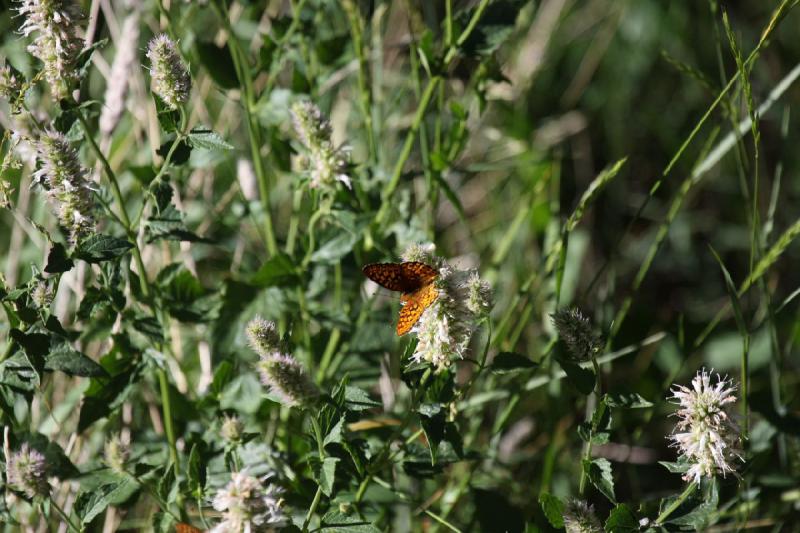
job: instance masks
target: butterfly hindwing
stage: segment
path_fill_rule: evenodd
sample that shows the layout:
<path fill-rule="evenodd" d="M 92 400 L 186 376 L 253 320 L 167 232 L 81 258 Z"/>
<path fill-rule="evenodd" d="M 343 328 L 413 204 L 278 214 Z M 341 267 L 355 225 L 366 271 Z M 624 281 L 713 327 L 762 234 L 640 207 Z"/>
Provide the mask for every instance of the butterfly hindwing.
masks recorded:
<path fill-rule="evenodd" d="M 396 331 L 397 335 L 403 335 L 409 332 L 417 322 L 427 307 L 431 305 L 438 295 L 438 292 L 431 282 L 413 293 L 405 295 L 405 303 L 401 308 L 397 324 Z"/>
<path fill-rule="evenodd" d="M 188 524 L 180 522 L 176 524 L 176 533 L 203 533 L 202 530 Z"/>

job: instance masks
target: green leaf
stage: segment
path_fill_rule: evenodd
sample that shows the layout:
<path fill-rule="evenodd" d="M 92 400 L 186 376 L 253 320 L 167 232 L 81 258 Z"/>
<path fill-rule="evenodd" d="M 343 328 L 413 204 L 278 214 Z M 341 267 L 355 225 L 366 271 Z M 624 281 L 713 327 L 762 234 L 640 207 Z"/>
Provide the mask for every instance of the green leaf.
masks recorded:
<path fill-rule="evenodd" d="M 234 148 L 231 144 L 227 143 L 221 136 L 212 130 L 202 129 L 193 129 L 188 135 L 189 142 L 193 147 L 208 150 L 233 150 Z"/>
<path fill-rule="evenodd" d="M 375 401 L 371 399 L 366 391 L 354 386 L 347 386 L 345 392 L 346 408 L 351 411 L 361 411 L 383 406 L 380 402 Z"/>
<path fill-rule="evenodd" d="M 104 368 L 92 359 L 82 353 L 75 350 L 67 342 L 56 342 L 50 346 L 49 354 L 45 357 L 45 370 L 60 371 L 69 375 L 87 377 L 108 377 L 108 374 Z"/>
<path fill-rule="evenodd" d="M 189 490 L 195 498 L 202 498 L 206 475 L 205 466 L 202 464 L 199 446 L 196 442 L 192 447 L 189 456 L 187 471 L 187 482 Z"/>
<path fill-rule="evenodd" d="M 741 308 L 738 292 L 728 271 L 721 259 L 713 247 L 709 243 L 709 248 L 715 259 L 719 265 L 722 272 L 725 283 L 726 290 L 730 299 L 734 313 L 735 320 L 741 336 L 745 341 L 745 350 L 749 344 L 749 332 Z"/>
<path fill-rule="evenodd" d="M 606 404 L 610 407 L 631 409 L 652 407 L 653 403 L 646 400 L 643 397 L 636 393 L 610 393 L 605 396 Z"/>
<path fill-rule="evenodd" d="M 525 371 L 538 368 L 539 365 L 525 356 L 514 352 L 501 352 L 494 357 L 490 367 L 491 371 L 497 374 L 501 374 L 514 372 Z"/>
<path fill-rule="evenodd" d="M 33 333 L 27 334 L 16 328 L 12 328 L 9 332 L 10 337 L 18 344 L 22 347 L 26 357 L 31 367 L 35 371 L 37 378 L 37 386 L 41 381 L 42 374 L 44 370 L 44 357 L 49 351 L 50 341 L 50 337 L 44 334 L 38 333 Z"/>
<path fill-rule="evenodd" d="M 563 517 L 564 511 L 564 505 L 562 501 L 549 493 L 544 492 L 539 495 L 539 502 L 543 512 L 552 526 L 559 529 L 564 527 Z"/>
<path fill-rule="evenodd" d="M 80 242 L 74 252 L 74 256 L 89 263 L 98 263 L 111 260 L 122 256 L 130 250 L 133 246 L 129 241 L 111 236 L 102 234 L 94 234 L 85 239 Z"/>
<path fill-rule="evenodd" d="M 634 533 L 640 530 L 638 521 L 633 513 L 626 504 L 619 504 L 611 510 L 608 518 L 605 523 L 604 531 L 607 533 Z"/>
<path fill-rule="evenodd" d="M 51 274 L 62 273 L 70 270 L 74 266 L 74 262 L 70 259 L 64 246 L 60 243 L 54 242 L 51 246 L 50 250 L 48 254 L 47 261 L 44 271 Z"/>
<path fill-rule="evenodd" d="M 286 254 L 278 254 L 267 260 L 250 280 L 250 283 L 260 288 L 265 288 L 275 286 L 291 286 L 297 283 L 298 279 L 292 260 Z"/>
<path fill-rule="evenodd" d="M 319 482 L 323 492 L 326 496 L 330 497 L 332 493 L 335 480 L 336 464 L 341 460 L 337 457 L 326 457 L 322 462 L 319 473 Z"/>
<path fill-rule="evenodd" d="M 589 394 L 594 390 L 596 383 L 596 377 L 593 371 L 560 357 L 555 358 L 566 374 L 567 381 L 577 389 L 581 393 L 585 395 Z"/>
<path fill-rule="evenodd" d="M 320 527 L 318 531 L 323 531 L 327 533 L 381 533 L 381 530 L 376 527 L 369 522 L 354 516 L 349 516 L 337 511 L 330 511 L 322 517 Z"/>
<path fill-rule="evenodd" d="M 331 264 L 339 261 L 351 251 L 358 240 L 359 235 L 341 228 L 337 228 L 336 234 L 316 250 L 311 257 L 311 261 Z"/>
<path fill-rule="evenodd" d="M 687 462 L 683 461 L 674 462 L 660 461 L 658 463 L 665 467 L 670 473 L 680 473 L 682 474 L 688 472 L 691 465 Z"/>
<path fill-rule="evenodd" d="M 117 505 L 125 502 L 138 491 L 139 485 L 133 478 L 126 476 L 114 483 L 105 484 L 90 491 L 84 492 L 79 495 L 75 505 L 75 512 L 81 520 L 81 524 L 89 524 L 93 519 L 106 510 L 109 505 Z"/>
<path fill-rule="evenodd" d="M 185 164 L 190 158 L 192 147 L 185 139 L 181 139 L 178 143 L 172 153 L 170 163 L 177 166 Z M 165 141 L 156 151 L 159 156 L 165 159 L 169 153 L 175 140 L 174 136 Z"/>
<path fill-rule="evenodd" d="M 172 204 L 168 204 L 161 212 L 152 215 L 143 221 L 143 225 L 145 229 L 147 243 L 152 243 L 161 240 L 165 240 L 189 242 L 211 242 L 207 239 L 199 236 L 187 228 L 183 220 L 183 214 L 176 209 Z"/>
<path fill-rule="evenodd" d="M 590 461 L 584 461 L 583 466 L 592 484 L 613 503 L 615 503 L 614 485 L 611 464 L 606 458 L 597 458 Z"/>
<path fill-rule="evenodd" d="M 345 419 L 346 418 L 342 417 L 338 421 L 331 429 L 325 437 L 323 442 L 323 446 L 333 443 L 341 443 L 343 436 L 343 431 Z"/>
<path fill-rule="evenodd" d="M 227 45 L 220 47 L 215 44 L 216 43 L 197 40 L 195 45 L 200 61 L 216 84 L 225 89 L 230 89 L 237 88 L 239 84 L 237 75 L 231 55 L 231 53 Z"/>

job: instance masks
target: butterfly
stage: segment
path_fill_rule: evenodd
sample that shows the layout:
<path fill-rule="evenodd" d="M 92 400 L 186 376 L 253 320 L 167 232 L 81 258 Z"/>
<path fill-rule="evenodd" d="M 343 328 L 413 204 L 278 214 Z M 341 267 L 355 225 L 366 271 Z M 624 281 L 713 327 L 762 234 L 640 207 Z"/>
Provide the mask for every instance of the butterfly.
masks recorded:
<path fill-rule="evenodd" d="M 389 263 L 375 263 L 364 266 L 362 271 L 369 279 L 390 290 L 402 293 L 400 299 L 402 304 L 396 328 L 397 335 L 404 335 L 415 325 L 423 313 L 437 298 L 438 292 L 433 283 L 438 276 L 438 271 L 433 267 L 421 262 L 415 262 Z"/>
<path fill-rule="evenodd" d="M 176 524 L 176 533 L 203 533 L 202 530 L 188 524 L 180 522 Z"/>

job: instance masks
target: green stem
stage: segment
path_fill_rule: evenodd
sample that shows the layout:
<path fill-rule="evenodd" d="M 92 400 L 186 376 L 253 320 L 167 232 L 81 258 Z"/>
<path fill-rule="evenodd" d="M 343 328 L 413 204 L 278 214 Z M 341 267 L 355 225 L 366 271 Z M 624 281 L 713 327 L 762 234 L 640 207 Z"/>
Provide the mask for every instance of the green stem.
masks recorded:
<path fill-rule="evenodd" d="M 173 470 L 177 479 L 180 474 L 180 468 L 176 444 L 176 440 L 174 432 L 170 397 L 169 394 L 168 379 L 166 373 L 163 369 L 159 369 L 157 374 L 159 381 L 165 430 L 169 444 L 169 450 L 170 458 L 173 463 Z"/>
<path fill-rule="evenodd" d="M 59 505 L 58 505 L 53 497 L 49 495 L 49 500 L 53 509 L 54 509 L 61 518 L 68 526 L 70 530 L 79 533 L 83 530 L 75 525 L 75 524 Z"/>
<path fill-rule="evenodd" d="M 697 482 L 691 482 L 680 496 L 661 513 L 656 520 L 654 525 L 659 526 L 690 496 L 697 486 Z"/>
<path fill-rule="evenodd" d="M 313 428 L 318 450 L 320 465 L 325 459 L 324 441 L 319 423 L 313 414 L 310 419 Z M 302 528 L 302 532 L 307 532 L 311 520 L 321 499 L 322 493 L 322 489 L 321 485 L 318 485 L 314 498 L 305 518 Z"/>
<path fill-rule="evenodd" d="M 227 13 L 224 2 L 214 1 L 213 5 L 228 34 L 228 41 L 235 70 L 241 87 L 249 141 L 254 168 L 259 185 L 259 190 L 264 219 L 264 238 L 266 247 L 270 257 L 278 254 L 278 248 L 274 233 L 271 216 L 269 186 L 263 160 L 260 154 L 261 141 L 259 128 L 252 111 L 255 101 L 253 82 L 247 57 L 232 29 Z"/>
<path fill-rule="evenodd" d="M 316 510 L 316 509 L 320 502 L 322 494 L 322 488 L 318 486 L 314 498 L 303 523 L 302 530 L 304 533 L 308 531 L 308 527 L 310 523 L 312 517 Z"/>

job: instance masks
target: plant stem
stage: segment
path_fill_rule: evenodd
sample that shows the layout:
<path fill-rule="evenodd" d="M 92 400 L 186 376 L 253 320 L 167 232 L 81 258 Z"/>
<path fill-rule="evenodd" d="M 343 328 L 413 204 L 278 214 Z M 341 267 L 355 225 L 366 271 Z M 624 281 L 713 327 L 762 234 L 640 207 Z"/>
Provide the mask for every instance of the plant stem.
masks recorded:
<path fill-rule="evenodd" d="M 180 467 L 178 457 L 171 410 L 171 403 L 169 395 L 168 380 L 166 373 L 163 369 L 158 369 L 157 373 L 159 382 L 165 430 L 169 444 L 169 450 L 170 458 L 173 463 L 173 468 L 176 478 L 180 476 Z"/>
<path fill-rule="evenodd" d="M 313 500 L 305 519 L 302 528 L 302 530 L 304 533 L 308 531 L 308 527 L 312 517 L 321 499 L 322 493 L 322 488 L 318 486 Z"/>
<path fill-rule="evenodd" d="M 70 530 L 79 533 L 83 530 L 80 527 L 76 526 L 69 516 L 67 516 L 64 510 L 59 506 L 55 500 L 52 495 L 48 497 L 50 502 L 53 508 L 61 518 L 68 526 Z"/>
<path fill-rule="evenodd" d="M 243 95 L 243 105 L 246 120 L 252 160 L 259 185 L 260 200 L 262 205 L 264 221 L 264 235 L 265 245 L 270 256 L 278 254 L 278 248 L 274 233 L 271 216 L 269 184 L 260 151 L 261 144 L 260 130 L 252 111 L 255 101 L 253 82 L 246 54 L 236 37 L 230 24 L 224 2 L 216 1 L 212 3 L 227 32 L 231 55 Z"/>
<path fill-rule="evenodd" d="M 325 458 L 324 441 L 319 423 L 313 414 L 310 419 L 314 432 L 318 450 L 320 464 L 322 464 Z M 308 511 L 301 530 L 304 532 L 308 531 L 308 526 L 319 504 L 323 492 L 321 485 L 318 485 L 313 501 Z"/>
<path fill-rule="evenodd" d="M 661 525 L 691 494 L 697 486 L 697 482 L 691 482 L 680 496 L 661 513 L 656 520 L 654 525 L 657 526 Z"/>

